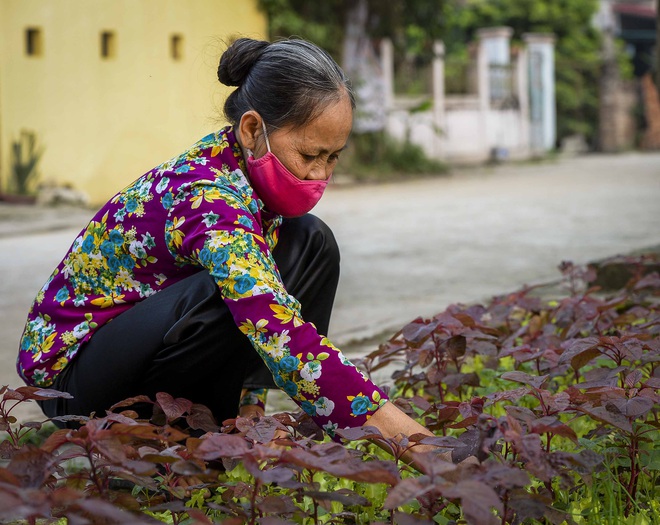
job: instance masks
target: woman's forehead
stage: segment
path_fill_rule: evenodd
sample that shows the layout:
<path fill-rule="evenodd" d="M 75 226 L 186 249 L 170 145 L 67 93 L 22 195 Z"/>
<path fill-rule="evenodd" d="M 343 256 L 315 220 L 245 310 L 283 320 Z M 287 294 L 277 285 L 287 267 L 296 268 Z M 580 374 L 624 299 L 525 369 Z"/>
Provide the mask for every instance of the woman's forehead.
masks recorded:
<path fill-rule="evenodd" d="M 352 121 L 353 115 L 350 101 L 346 98 L 328 106 L 314 119 L 307 124 L 301 127 L 290 129 L 287 138 L 297 145 L 313 147 L 319 152 L 326 152 L 330 153 L 344 148 L 352 127 Z"/>

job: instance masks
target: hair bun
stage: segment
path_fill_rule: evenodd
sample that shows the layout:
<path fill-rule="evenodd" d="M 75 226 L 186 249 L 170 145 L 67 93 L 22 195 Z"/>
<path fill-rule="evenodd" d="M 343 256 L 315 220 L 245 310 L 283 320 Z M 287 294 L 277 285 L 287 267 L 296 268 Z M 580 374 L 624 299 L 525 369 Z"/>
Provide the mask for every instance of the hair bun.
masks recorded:
<path fill-rule="evenodd" d="M 241 86 L 252 67 L 262 54 L 270 42 L 244 38 L 240 38 L 233 42 L 225 51 L 221 56 L 217 72 L 218 80 L 223 84 L 229 86 Z"/>

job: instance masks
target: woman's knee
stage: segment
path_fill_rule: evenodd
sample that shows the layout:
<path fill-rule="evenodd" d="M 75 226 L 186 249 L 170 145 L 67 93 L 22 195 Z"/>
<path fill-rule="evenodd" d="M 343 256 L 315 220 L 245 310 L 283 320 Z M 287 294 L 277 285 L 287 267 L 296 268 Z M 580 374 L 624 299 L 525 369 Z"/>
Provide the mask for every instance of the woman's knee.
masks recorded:
<path fill-rule="evenodd" d="M 329 264 L 338 266 L 340 261 L 340 253 L 338 245 L 334 235 L 329 226 L 319 218 L 311 214 L 307 214 L 300 217 L 284 220 L 280 234 L 280 241 L 298 243 L 303 246 L 308 250 L 311 250 L 315 257 L 322 256 Z"/>

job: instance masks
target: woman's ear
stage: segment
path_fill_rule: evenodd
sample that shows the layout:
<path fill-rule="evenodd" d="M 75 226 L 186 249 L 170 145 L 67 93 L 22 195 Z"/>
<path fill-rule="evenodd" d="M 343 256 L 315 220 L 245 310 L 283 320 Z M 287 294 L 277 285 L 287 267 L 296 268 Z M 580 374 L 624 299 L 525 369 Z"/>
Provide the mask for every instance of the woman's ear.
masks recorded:
<path fill-rule="evenodd" d="M 263 135 L 262 120 L 261 116 L 255 110 L 249 110 L 242 115 L 239 123 L 237 132 L 239 141 L 242 147 L 253 151 L 256 150 L 258 136 Z"/>

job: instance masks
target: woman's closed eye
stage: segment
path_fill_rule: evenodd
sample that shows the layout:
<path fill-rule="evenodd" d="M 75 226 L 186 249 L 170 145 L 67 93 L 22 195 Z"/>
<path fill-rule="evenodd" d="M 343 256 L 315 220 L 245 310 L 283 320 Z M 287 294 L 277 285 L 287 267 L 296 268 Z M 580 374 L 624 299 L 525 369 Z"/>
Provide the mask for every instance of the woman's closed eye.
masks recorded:
<path fill-rule="evenodd" d="M 339 159 L 339 153 L 325 154 L 309 154 L 301 153 L 300 155 L 305 163 L 309 164 L 318 161 L 322 161 L 328 164 L 335 164 Z"/>

